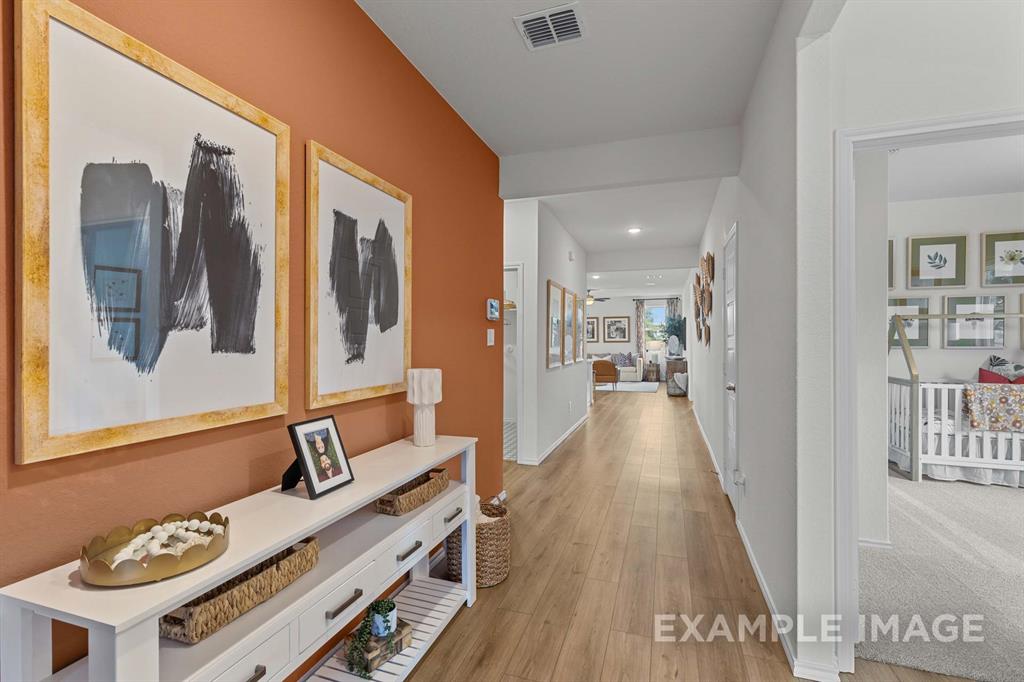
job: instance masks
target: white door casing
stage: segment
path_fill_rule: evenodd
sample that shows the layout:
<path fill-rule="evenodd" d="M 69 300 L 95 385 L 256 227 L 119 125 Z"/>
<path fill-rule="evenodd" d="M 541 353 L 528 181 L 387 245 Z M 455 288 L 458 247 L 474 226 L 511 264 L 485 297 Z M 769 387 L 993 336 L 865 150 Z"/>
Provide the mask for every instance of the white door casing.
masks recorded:
<path fill-rule="evenodd" d="M 726 238 L 723 251 L 724 313 L 724 356 L 723 369 L 724 391 L 725 460 L 722 473 L 724 489 L 731 498 L 735 498 L 737 482 L 742 480 L 739 476 L 739 468 L 737 433 L 737 394 L 738 390 L 737 375 L 737 280 L 738 258 L 738 223 L 734 222 Z"/>

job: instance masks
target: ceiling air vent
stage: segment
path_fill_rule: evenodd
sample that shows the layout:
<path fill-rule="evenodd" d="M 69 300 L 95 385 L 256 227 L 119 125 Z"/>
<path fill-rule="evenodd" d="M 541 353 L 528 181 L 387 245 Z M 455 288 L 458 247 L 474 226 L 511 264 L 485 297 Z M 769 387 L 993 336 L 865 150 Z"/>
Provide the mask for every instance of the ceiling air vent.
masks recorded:
<path fill-rule="evenodd" d="M 518 16 L 514 18 L 527 47 L 531 51 L 583 38 L 582 25 L 576 10 L 578 2 L 573 2 L 548 9 Z"/>

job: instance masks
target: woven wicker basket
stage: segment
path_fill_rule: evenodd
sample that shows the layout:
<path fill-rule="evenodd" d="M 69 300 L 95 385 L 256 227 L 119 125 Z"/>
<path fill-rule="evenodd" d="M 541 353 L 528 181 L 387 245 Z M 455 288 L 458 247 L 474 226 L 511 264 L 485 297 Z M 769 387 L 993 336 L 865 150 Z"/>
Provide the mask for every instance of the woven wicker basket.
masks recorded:
<path fill-rule="evenodd" d="M 448 470 L 441 468 L 430 470 L 380 498 L 376 502 L 376 511 L 380 513 L 399 516 L 418 508 L 446 490 L 449 483 Z"/>
<path fill-rule="evenodd" d="M 313 536 L 271 557 L 195 599 L 161 617 L 159 624 L 159 633 L 163 637 L 190 644 L 198 643 L 218 630 L 271 597 L 316 565 L 319 557 L 319 543 Z"/>
<path fill-rule="evenodd" d="M 511 557 L 511 523 L 508 509 L 502 505 L 481 503 L 481 512 L 484 516 L 491 517 L 492 521 L 476 524 L 476 555 L 477 587 L 490 587 L 503 582 L 509 574 Z M 446 540 L 446 551 L 449 577 L 457 581 L 461 581 L 462 534 L 460 525 Z"/>

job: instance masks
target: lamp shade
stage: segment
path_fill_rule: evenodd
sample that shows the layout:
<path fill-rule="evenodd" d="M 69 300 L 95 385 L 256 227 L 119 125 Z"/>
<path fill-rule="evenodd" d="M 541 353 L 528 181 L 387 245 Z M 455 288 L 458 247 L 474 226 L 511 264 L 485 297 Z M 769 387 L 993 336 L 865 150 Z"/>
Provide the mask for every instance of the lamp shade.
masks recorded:
<path fill-rule="evenodd" d="M 407 402 L 414 405 L 432 405 L 442 401 L 442 373 L 440 369 L 408 369 Z"/>

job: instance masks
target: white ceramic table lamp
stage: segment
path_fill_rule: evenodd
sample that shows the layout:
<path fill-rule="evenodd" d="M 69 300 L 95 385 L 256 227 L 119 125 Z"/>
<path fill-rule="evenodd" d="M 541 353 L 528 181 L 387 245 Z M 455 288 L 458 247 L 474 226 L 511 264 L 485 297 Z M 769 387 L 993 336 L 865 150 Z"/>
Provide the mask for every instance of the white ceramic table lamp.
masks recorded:
<path fill-rule="evenodd" d="M 413 442 L 415 446 L 425 447 L 434 445 L 436 440 L 435 427 L 435 404 L 442 400 L 442 374 L 440 369 L 409 369 L 408 373 L 407 390 L 407 401 L 414 406 L 414 425 Z"/>

